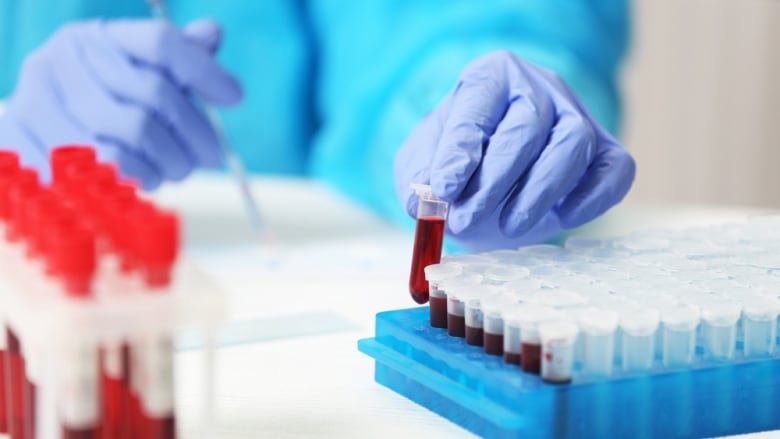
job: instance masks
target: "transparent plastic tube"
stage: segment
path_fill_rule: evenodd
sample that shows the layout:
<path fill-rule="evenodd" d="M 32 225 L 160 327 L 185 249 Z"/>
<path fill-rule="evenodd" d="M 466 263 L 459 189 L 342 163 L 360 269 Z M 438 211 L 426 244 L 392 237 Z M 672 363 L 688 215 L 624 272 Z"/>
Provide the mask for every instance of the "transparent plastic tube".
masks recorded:
<path fill-rule="evenodd" d="M 777 329 L 777 321 L 780 310 L 780 302 L 776 299 L 765 297 L 752 297 L 743 299 L 743 329 L 744 333 L 743 342 L 745 356 L 749 358 L 754 358 L 767 357 L 773 355 L 776 349 Z"/>
<path fill-rule="evenodd" d="M 484 329 L 483 324 L 484 319 L 481 305 L 482 299 L 497 293 L 497 288 L 490 285 L 475 285 L 471 290 L 471 297 L 465 301 L 465 338 L 467 344 L 475 346 L 483 346 Z"/>
<path fill-rule="evenodd" d="M 716 301 L 702 307 L 701 318 L 703 323 L 704 353 L 708 359 L 725 361 L 733 359 L 736 346 L 736 330 L 737 322 L 741 315 L 741 304 L 736 301 Z"/>
<path fill-rule="evenodd" d="M 697 308 L 689 306 L 679 306 L 662 310 L 661 315 L 661 320 L 663 324 L 663 364 L 667 367 L 687 367 L 691 365 L 694 359 L 696 343 L 696 330 L 699 324 L 700 318 L 700 313 Z"/>
<path fill-rule="evenodd" d="M 652 369 L 655 356 L 655 342 L 661 314 L 655 309 L 644 309 L 642 310 L 623 313 L 620 317 L 620 323 L 622 342 L 622 366 L 624 371 L 631 372 L 642 372 Z"/>
<path fill-rule="evenodd" d="M 583 370 L 586 375 L 593 377 L 608 377 L 612 375 L 614 359 L 614 349 L 615 345 L 614 338 L 618 323 L 618 316 L 615 311 L 599 309 L 584 313 L 580 317 L 579 324 L 583 339 Z"/>
<path fill-rule="evenodd" d="M 478 274 L 465 272 L 459 275 L 442 280 L 439 284 L 435 295 L 431 297 L 429 308 L 429 313 L 432 324 L 434 321 L 442 328 L 448 328 L 448 313 L 449 301 L 448 297 L 451 292 L 466 289 L 480 284 L 482 280 L 482 276 Z"/>
<path fill-rule="evenodd" d="M 552 383 L 567 383 L 571 381 L 573 373 L 575 343 L 578 336 L 579 328 L 575 323 L 569 320 L 551 320 L 539 324 L 539 335 L 541 343 L 541 376 L 544 381 Z"/>
<path fill-rule="evenodd" d="M 502 314 L 504 310 L 517 303 L 516 299 L 513 296 L 500 293 L 483 298 L 481 302 L 483 317 L 483 348 L 485 353 L 499 356 L 503 355 L 504 336 L 504 322 Z"/>
<path fill-rule="evenodd" d="M 447 298 L 446 291 L 440 287 L 441 282 L 459 275 L 462 273 L 462 266 L 457 263 L 439 263 L 426 266 L 424 270 L 426 279 L 429 285 L 429 296 L 430 300 L 429 307 L 430 323 L 432 327 L 447 328 L 446 313 L 446 302 Z"/>
<path fill-rule="evenodd" d="M 425 278 L 424 268 L 430 265 L 440 263 L 448 204 L 448 203 L 436 197 L 428 185 L 412 185 L 418 196 L 417 222 L 415 234 L 409 285 L 411 295 L 415 302 L 423 304 L 429 301 L 429 285 Z"/>
<path fill-rule="evenodd" d="M 539 374 L 541 371 L 542 355 L 541 338 L 539 329 L 539 325 L 544 322 L 561 318 L 562 314 L 549 307 L 528 305 L 524 310 L 523 314 L 520 320 L 521 346 L 520 364 L 524 372 Z"/>

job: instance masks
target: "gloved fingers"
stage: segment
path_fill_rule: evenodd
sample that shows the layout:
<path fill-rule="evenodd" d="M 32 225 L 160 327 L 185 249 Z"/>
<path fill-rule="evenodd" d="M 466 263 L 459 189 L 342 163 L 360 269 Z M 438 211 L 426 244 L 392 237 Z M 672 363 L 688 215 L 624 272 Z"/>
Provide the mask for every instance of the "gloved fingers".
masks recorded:
<path fill-rule="evenodd" d="M 418 200 L 410 186 L 411 183 L 430 184 L 431 164 L 436 151 L 436 146 L 442 130 L 443 120 L 449 107 L 449 95 L 434 111 L 423 117 L 401 146 L 394 160 L 394 171 L 396 192 L 406 211 L 412 218 L 416 217 Z"/>
<path fill-rule="evenodd" d="M 553 115 L 550 102 L 545 99 L 537 99 L 531 95 L 513 97 L 509 108 L 489 141 L 480 165 L 457 200 L 452 204 L 449 216 L 450 229 L 455 233 L 461 232 L 470 226 L 481 221 L 499 207 L 520 179 L 537 159 L 546 142 L 549 130 L 553 123 Z"/>
<path fill-rule="evenodd" d="M 467 66 L 452 94 L 450 110 L 442 129 L 431 171 L 431 185 L 434 193 L 448 201 L 455 201 L 464 189 L 482 160 L 485 145 L 489 138 L 495 131 L 498 124 L 509 106 L 509 87 L 503 63 L 488 57 L 483 57 Z"/>
<path fill-rule="evenodd" d="M 103 139 L 97 142 L 98 148 L 98 160 L 116 163 L 122 175 L 127 177 L 141 184 L 144 189 L 148 191 L 156 189 L 164 181 L 158 167 L 142 156 L 135 151 L 124 146 L 110 139 Z"/>
<path fill-rule="evenodd" d="M 57 67 L 58 74 L 52 76 L 64 102 L 66 109 L 73 119 L 94 137 L 100 140 L 108 139 L 123 146 L 127 151 L 135 150 L 157 165 L 163 178 L 171 180 L 180 180 L 190 173 L 194 166 L 194 162 L 178 139 L 154 115 L 131 103 L 118 101 L 103 89 L 90 70 L 76 39 L 63 39 L 53 49 L 72 52 L 61 58 L 61 62 Z"/>
<path fill-rule="evenodd" d="M 628 192 L 634 180 L 636 169 L 635 161 L 626 150 L 620 147 L 607 147 L 600 151 L 584 176 L 575 189 L 567 195 L 557 209 L 563 227 L 568 229 L 579 226 L 597 217 L 622 200 Z"/>
<path fill-rule="evenodd" d="M 17 89 L 39 89 L 43 86 L 47 86 L 51 89 L 37 95 L 35 99 L 18 99 L 12 98 L 12 104 L 9 109 L 9 113 L 13 112 L 15 116 L 24 127 L 33 134 L 36 140 L 48 150 L 63 143 L 88 143 L 92 140 L 88 131 L 79 126 L 74 125 L 71 116 L 62 110 L 61 94 L 59 90 L 54 90 L 46 62 L 46 54 L 37 51 L 29 55 L 23 64 Z M 31 128 L 45 124 L 45 129 L 35 129 Z"/>
<path fill-rule="evenodd" d="M 166 78 L 158 72 L 147 69 L 140 69 L 134 66 L 108 45 L 90 42 L 89 50 L 82 50 L 87 66 L 97 80 L 114 99 L 139 106 L 165 123 L 198 165 L 214 167 L 221 165 L 221 158 L 216 133 L 206 117 L 187 97 Z"/>
<path fill-rule="evenodd" d="M 187 37 L 205 49 L 213 55 L 219 49 L 222 38 L 222 30 L 216 21 L 209 19 L 201 19 L 192 22 L 185 26 L 182 31 Z"/>
<path fill-rule="evenodd" d="M 124 20 L 120 21 L 101 23 L 107 36 L 125 53 L 134 61 L 163 71 L 171 77 L 176 84 L 196 93 L 209 103 L 226 106 L 238 104 L 242 98 L 242 92 L 239 81 L 218 64 L 209 51 L 164 20 Z"/>
<path fill-rule="evenodd" d="M 559 121 L 552 129 L 549 141 L 537 161 L 520 181 L 515 190 L 503 207 L 500 222 L 501 231 L 508 237 L 514 237 L 525 233 L 565 195 L 569 193 L 579 182 L 593 160 L 597 146 L 594 132 L 588 121 L 580 114 L 570 109 L 559 110 Z"/>

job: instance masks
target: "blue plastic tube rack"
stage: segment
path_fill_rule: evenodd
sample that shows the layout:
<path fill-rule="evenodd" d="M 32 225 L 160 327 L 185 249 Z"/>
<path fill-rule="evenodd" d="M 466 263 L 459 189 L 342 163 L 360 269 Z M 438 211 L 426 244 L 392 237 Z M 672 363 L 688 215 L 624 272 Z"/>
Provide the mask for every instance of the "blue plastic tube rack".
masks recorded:
<path fill-rule="evenodd" d="M 522 372 L 518 366 L 505 364 L 502 358 L 485 354 L 480 347 L 467 345 L 462 338 L 448 336 L 446 330 L 430 327 L 427 306 L 409 309 L 383 312 L 376 315 L 376 337 L 358 341 L 358 349 L 375 360 L 375 379 L 379 383 L 463 427 L 483 437 L 644 438 L 707 437 L 780 429 L 780 356 L 758 360 L 742 358 L 739 354 L 727 363 L 695 362 L 694 366 L 684 369 L 663 369 L 659 366 L 646 375 L 628 374 L 617 369 L 610 379 L 590 380 L 576 374 L 569 384 L 550 384 L 543 382 L 539 376 Z"/>

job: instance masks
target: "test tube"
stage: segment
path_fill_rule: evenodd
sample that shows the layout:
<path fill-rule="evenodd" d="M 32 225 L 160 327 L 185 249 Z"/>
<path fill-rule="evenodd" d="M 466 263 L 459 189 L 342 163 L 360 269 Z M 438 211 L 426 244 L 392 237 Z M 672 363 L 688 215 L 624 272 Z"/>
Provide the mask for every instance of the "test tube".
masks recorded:
<path fill-rule="evenodd" d="M 614 335 L 618 325 L 618 316 L 615 311 L 603 309 L 595 309 L 588 312 L 583 312 L 579 317 L 579 324 L 583 339 L 583 372 L 587 375 L 593 377 L 608 377 L 612 375 L 614 359 Z"/>
<path fill-rule="evenodd" d="M 409 286 L 411 295 L 415 302 L 423 304 L 429 301 L 429 287 L 425 277 L 424 270 L 426 266 L 440 262 L 448 204 L 434 195 L 430 186 L 414 184 L 412 186 L 418 196 L 417 220 L 413 251 Z"/>
<path fill-rule="evenodd" d="M 645 309 L 623 312 L 620 317 L 620 327 L 622 335 L 622 366 L 624 371 L 631 372 L 640 372 L 652 369 L 655 356 L 655 348 L 656 334 L 660 320 L 660 314 L 656 309 L 644 308 Z"/>
<path fill-rule="evenodd" d="M 430 265 L 424 268 L 426 279 L 429 285 L 429 310 L 430 324 L 432 327 L 443 328 L 447 328 L 447 296 L 445 290 L 439 286 L 441 282 L 461 274 L 462 270 L 462 265 L 455 263 L 440 263 Z"/>
<path fill-rule="evenodd" d="M 485 297 L 481 300 L 481 304 L 483 316 L 483 347 L 485 354 L 503 356 L 504 334 L 504 323 L 502 315 L 503 311 L 517 302 L 513 296 L 501 293 Z"/>
<path fill-rule="evenodd" d="M 449 296 L 452 291 L 466 291 L 470 287 L 478 285 L 482 282 L 482 275 L 469 272 L 464 272 L 459 275 L 444 279 L 438 284 L 438 293 L 443 296 L 443 299 L 437 298 L 431 301 L 430 305 L 434 308 L 430 312 L 434 314 L 437 322 L 444 322 L 443 328 L 448 328 L 448 320 Z"/>
<path fill-rule="evenodd" d="M 773 355 L 776 346 L 777 330 L 777 319 L 780 312 L 780 302 L 775 298 L 758 296 L 743 298 L 743 329 L 744 333 L 743 342 L 745 356 L 749 358 L 765 357 Z"/>
<path fill-rule="evenodd" d="M 528 305 L 521 303 L 505 310 L 503 314 L 504 325 L 503 336 L 503 354 L 504 362 L 508 364 L 521 365 L 522 340 L 521 335 L 521 322 L 527 312 Z"/>
<path fill-rule="evenodd" d="M 552 308 L 543 306 L 530 306 L 529 304 L 520 320 L 521 344 L 521 353 L 520 358 L 522 370 L 529 373 L 539 374 L 541 371 L 541 358 L 542 354 L 541 339 L 539 331 L 539 325 L 543 322 L 553 320 L 561 317 L 561 314 Z"/>
<path fill-rule="evenodd" d="M 483 298 L 497 293 L 497 289 L 490 285 L 476 285 L 472 287 L 470 297 L 465 300 L 465 338 L 467 344 L 475 346 L 482 346 L 484 334 L 483 325 L 483 315 L 481 307 L 481 301 Z"/>
<path fill-rule="evenodd" d="M 573 321 L 557 319 L 540 323 L 538 329 L 541 342 L 541 354 L 542 358 L 541 367 L 541 377 L 544 381 L 557 384 L 569 383 L 572 379 L 574 359 L 574 346 L 580 329 Z"/>
<path fill-rule="evenodd" d="M 139 384 L 139 397 L 143 419 L 144 438 L 152 439 L 173 439 L 176 435 L 174 406 L 173 347 L 173 340 L 170 334 L 149 334 L 139 341 L 134 353 L 141 380 Z M 138 256 L 145 288 L 148 294 L 169 294 L 172 270 L 178 256 L 179 242 L 179 221 L 177 216 L 172 213 L 159 210 L 151 211 L 144 222 L 136 230 L 136 236 L 142 237 L 138 251 Z"/>
<path fill-rule="evenodd" d="M 99 360 L 97 347 L 93 341 L 84 338 L 84 334 L 73 334 L 72 338 L 62 345 L 63 362 L 59 370 L 59 409 L 63 438 L 87 438 L 96 437 L 99 424 L 99 411 L 98 380 Z M 76 226 L 72 226 L 60 231 L 60 238 L 54 242 L 52 248 L 56 272 L 69 299 L 75 301 L 90 300 L 92 293 L 92 282 L 96 267 L 94 235 Z"/>
<path fill-rule="evenodd" d="M 14 175 L 19 169 L 19 157 L 15 152 L 0 150 L 0 240 L 5 234 L 5 225 L 8 219 L 8 187 Z M 6 402 L 6 367 L 8 347 L 6 331 L 0 329 L 0 433 L 8 433 L 8 408 Z M 0 314 L 0 328 L 6 328 L 6 323 Z"/>
<path fill-rule="evenodd" d="M 728 300 L 718 300 L 702 306 L 701 311 L 701 319 L 703 323 L 703 329 L 702 334 L 704 338 L 704 352 L 707 358 L 713 360 L 732 360 L 736 345 L 736 326 L 741 314 L 741 303 L 736 301 Z"/>
<path fill-rule="evenodd" d="M 696 338 L 696 331 L 699 324 L 700 316 L 699 308 L 684 305 L 663 309 L 661 312 L 661 320 L 663 324 L 663 354 L 662 352 L 663 363 L 665 367 L 686 367 L 691 365 L 695 356 Z"/>

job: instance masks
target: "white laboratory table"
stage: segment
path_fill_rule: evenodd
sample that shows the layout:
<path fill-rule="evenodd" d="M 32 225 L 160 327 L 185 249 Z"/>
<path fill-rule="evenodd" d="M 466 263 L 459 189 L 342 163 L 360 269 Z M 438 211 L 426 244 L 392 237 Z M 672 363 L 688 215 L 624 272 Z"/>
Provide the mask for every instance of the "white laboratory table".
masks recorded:
<path fill-rule="evenodd" d="M 472 437 L 469 432 L 373 382 L 373 360 L 357 351 L 356 340 L 373 335 L 373 316 L 380 311 L 416 306 L 407 293 L 408 272 L 413 237 L 319 183 L 294 179 L 258 178 L 252 181 L 267 228 L 265 237 L 257 238 L 251 233 L 236 186 L 226 175 L 199 174 L 181 184 L 167 186 L 153 196 L 160 203 L 180 210 L 185 220 L 185 255 L 213 278 L 228 300 L 227 327 L 232 330 L 224 334 L 216 356 L 217 376 L 215 407 L 217 430 L 207 435 L 226 439 L 267 437 L 282 438 L 313 437 L 355 438 L 378 437 Z M 597 237 L 618 235 L 654 227 L 678 227 L 718 223 L 743 218 L 760 209 L 689 206 L 652 206 L 624 204 L 577 232 Z M 177 411 L 183 437 L 202 437 L 197 427 L 204 399 L 199 350 L 177 353 Z"/>

